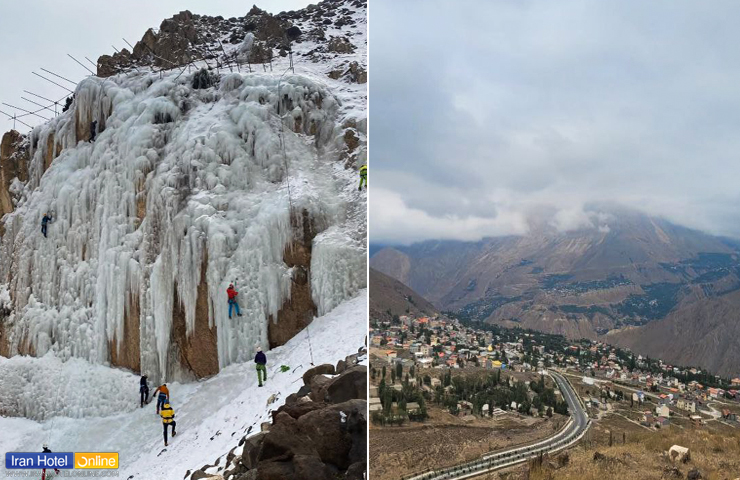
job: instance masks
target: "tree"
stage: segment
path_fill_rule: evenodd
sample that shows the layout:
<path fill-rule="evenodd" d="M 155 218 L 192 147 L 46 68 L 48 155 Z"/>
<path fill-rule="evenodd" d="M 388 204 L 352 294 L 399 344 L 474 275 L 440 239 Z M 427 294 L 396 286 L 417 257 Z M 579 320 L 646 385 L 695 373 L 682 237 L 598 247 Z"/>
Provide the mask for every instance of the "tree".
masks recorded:
<path fill-rule="evenodd" d="M 385 379 L 386 377 L 386 368 L 385 364 L 382 368 L 382 379 Z"/>
<path fill-rule="evenodd" d="M 413 366 L 411 366 L 409 372 L 410 376 L 413 377 L 415 376 L 415 367 Z"/>
<path fill-rule="evenodd" d="M 403 367 L 401 362 L 397 362 L 396 365 L 396 378 L 397 378 L 401 379 L 403 376 Z"/>

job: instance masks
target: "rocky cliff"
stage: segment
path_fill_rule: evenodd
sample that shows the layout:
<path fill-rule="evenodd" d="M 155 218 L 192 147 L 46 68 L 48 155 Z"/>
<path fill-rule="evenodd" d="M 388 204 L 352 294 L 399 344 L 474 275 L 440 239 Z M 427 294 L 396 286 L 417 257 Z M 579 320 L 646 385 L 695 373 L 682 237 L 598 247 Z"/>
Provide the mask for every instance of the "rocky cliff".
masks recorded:
<path fill-rule="evenodd" d="M 73 357 L 147 372 L 152 379 L 192 379 L 212 375 L 231 363 L 251 358 L 257 344 L 265 349 L 281 345 L 311 322 L 366 286 L 366 202 L 364 193 L 356 191 L 357 169 L 366 159 L 366 89 L 354 75 L 331 76 L 331 72 L 366 69 L 366 24 L 364 3 L 331 0 L 300 11 L 273 16 L 254 7 L 244 18 L 226 20 L 183 12 L 163 22 L 158 31 L 149 30 L 133 51 L 99 59 L 99 76 L 88 77 L 77 86 L 70 109 L 24 136 L 12 132 L 3 136 L 0 193 L 2 216 L 0 247 L 0 293 L 9 299 L 0 317 L 0 355 L 53 353 L 63 359 Z M 229 318 L 225 290 L 232 281 L 237 286 L 243 317 Z M 45 212 L 53 213 L 47 239 L 40 234 L 40 220 Z M 288 55 L 280 56 L 281 45 L 293 53 L 293 69 Z M 338 40 L 353 47 L 331 48 Z M 257 53 L 277 49 L 275 57 Z M 92 140 L 90 123 L 94 122 L 97 136 Z"/>

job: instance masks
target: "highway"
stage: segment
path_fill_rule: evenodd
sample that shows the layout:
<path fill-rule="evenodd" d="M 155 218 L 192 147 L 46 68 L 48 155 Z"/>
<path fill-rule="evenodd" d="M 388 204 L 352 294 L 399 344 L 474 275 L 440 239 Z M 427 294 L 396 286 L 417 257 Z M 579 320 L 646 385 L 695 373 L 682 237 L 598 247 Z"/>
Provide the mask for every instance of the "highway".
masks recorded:
<path fill-rule="evenodd" d="M 405 477 L 405 480 L 460 480 L 475 477 L 493 471 L 521 463 L 538 456 L 543 453 L 553 453 L 573 445 L 583 436 L 591 424 L 584 407 L 570 383 L 559 373 L 553 370 L 549 370 L 549 374 L 557 384 L 565 400 L 568 404 L 571 415 L 564 428 L 553 435 L 536 443 L 489 453 L 475 460 L 462 464 L 426 472 L 409 477 Z"/>

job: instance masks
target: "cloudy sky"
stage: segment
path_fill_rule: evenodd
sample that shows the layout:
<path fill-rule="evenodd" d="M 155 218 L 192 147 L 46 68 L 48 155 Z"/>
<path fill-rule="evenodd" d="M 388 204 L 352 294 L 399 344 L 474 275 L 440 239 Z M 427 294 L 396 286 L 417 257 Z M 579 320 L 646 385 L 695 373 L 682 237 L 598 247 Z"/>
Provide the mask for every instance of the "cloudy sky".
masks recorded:
<path fill-rule="evenodd" d="M 43 67 L 76 82 L 90 74 L 66 55 L 71 54 L 94 71 L 93 66 L 84 59 L 85 55 L 95 62 L 100 55 L 114 53 L 112 45 L 119 49 L 128 48 L 121 37 L 135 45 L 149 27 L 159 27 L 162 20 L 186 9 L 198 14 L 221 15 L 227 18 L 246 14 L 254 3 L 272 13 L 302 8 L 312 2 L 308 0 L 252 0 L 248 2 L 232 0 L 165 0 L 151 1 L 137 0 L 114 1 L 68 0 L 34 0 L 30 2 L 3 1 L 0 17 L 0 63 L 2 70 L 0 77 L 0 101 L 25 109 L 41 108 L 20 98 L 25 97 L 45 104 L 49 103 L 22 92 L 28 90 L 51 100 L 58 100 L 67 95 L 67 91 L 33 75 L 34 71 L 73 90 L 75 86 L 39 70 Z M 0 131 L 4 132 L 12 128 L 13 122 L 0 113 Z M 22 119 L 31 126 L 45 122 L 41 118 L 30 116 Z M 0 104 L 0 111 L 13 115 L 13 108 Z M 24 133 L 29 129 L 19 124 L 18 129 Z M 45 110 L 43 116 L 54 115 L 53 111 Z"/>
<path fill-rule="evenodd" d="M 597 216 L 583 207 L 594 202 L 615 202 L 712 233 L 740 237 L 740 22 L 740 6 L 731 1 L 611 1 L 546 0 L 457 2 L 372 0 L 370 7 L 371 241 L 377 243 L 404 243 L 433 238 L 476 240 L 483 236 L 526 233 L 534 217 L 561 230 L 598 226 Z"/>

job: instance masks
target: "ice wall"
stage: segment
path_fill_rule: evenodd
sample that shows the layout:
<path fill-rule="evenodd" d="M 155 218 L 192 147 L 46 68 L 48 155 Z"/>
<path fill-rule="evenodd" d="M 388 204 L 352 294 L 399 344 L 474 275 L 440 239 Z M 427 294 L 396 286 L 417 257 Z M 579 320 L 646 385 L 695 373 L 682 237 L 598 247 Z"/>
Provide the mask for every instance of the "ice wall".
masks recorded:
<path fill-rule="evenodd" d="M 268 317 L 280 320 L 277 312 L 290 295 L 292 270 L 283 262 L 283 251 L 296 234 L 290 215 L 306 211 L 323 232 L 315 238 L 311 277 L 313 298 L 322 315 L 365 285 L 364 208 L 364 194 L 355 191 L 356 170 L 344 168 L 340 160 L 342 101 L 321 84 L 301 75 L 231 74 L 222 76 L 211 89 L 193 89 L 190 75 L 174 72 L 161 78 L 158 74 L 131 74 L 101 79 L 90 77 L 79 84 L 72 109 L 32 132 L 31 173 L 16 211 L 5 217 L 6 231 L 1 244 L 0 283 L 11 295 L 13 312 L 4 327 L 13 354 L 29 353 L 41 356 L 50 351 L 63 360 L 78 356 L 96 364 L 111 362 L 111 349 L 121 349 L 128 340 L 126 326 L 137 313 L 141 368 L 153 379 L 177 378 L 184 370 L 172 348 L 173 308 L 178 300 L 184 309 L 187 334 L 191 334 L 196 325 L 196 303 L 203 268 L 207 279 L 208 325 L 217 327 L 219 367 L 252 358 L 256 344 L 267 348 Z M 237 282 L 244 316 L 229 319 L 225 291 L 229 282 Z M 46 239 L 40 233 L 40 219 L 48 210 L 55 217 Z M 99 133 L 95 142 L 88 142 L 90 121 L 97 120 Z"/>

